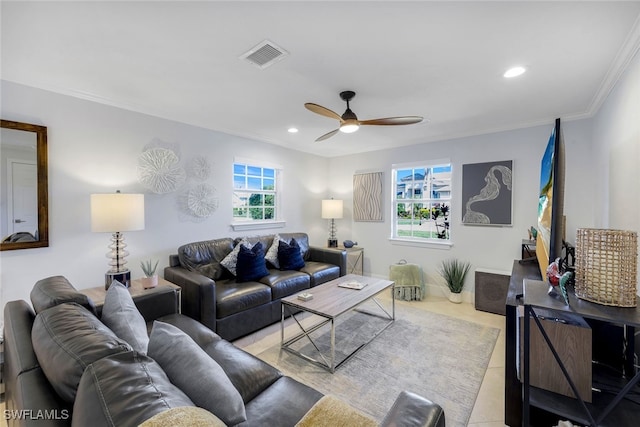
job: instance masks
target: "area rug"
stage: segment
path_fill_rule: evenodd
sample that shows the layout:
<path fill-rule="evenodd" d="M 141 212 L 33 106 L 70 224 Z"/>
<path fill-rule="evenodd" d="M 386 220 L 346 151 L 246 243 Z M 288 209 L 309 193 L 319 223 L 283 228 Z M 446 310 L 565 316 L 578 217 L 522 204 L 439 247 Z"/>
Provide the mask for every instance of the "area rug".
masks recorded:
<path fill-rule="evenodd" d="M 401 390 L 406 390 L 419 394 L 442 406 L 445 412 L 447 426 L 466 426 L 467 424 L 499 333 L 498 329 L 438 314 L 403 306 L 396 308 L 396 321 L 332 374 L 326 370 L 286 351 L 281 350 L 279 344 L 264 351 L 257 356 L 286 374 L 326 394 L 340 398 L 381 422 Z M 356 312 L 346 315 L 336 326 L 336 358 L 339 360 L 374 334 L 384 322 L 380 318 Z M 324 351 L 328 350 L 329 332 L 326 326 L 312 334 L 319 348 Z M 305 354 L 317 358 L 317 352 L 305 337 L 295 345 Z M 298 333 L 291 328 L 288 333 Z"/>

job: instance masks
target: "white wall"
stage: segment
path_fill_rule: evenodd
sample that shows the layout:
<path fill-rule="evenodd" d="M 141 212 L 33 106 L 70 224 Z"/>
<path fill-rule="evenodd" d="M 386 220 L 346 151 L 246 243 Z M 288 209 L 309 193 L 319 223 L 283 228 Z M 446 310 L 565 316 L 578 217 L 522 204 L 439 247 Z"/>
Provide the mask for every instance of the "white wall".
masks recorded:
<path fill-rule="evenodd" d="M 595 161 L 594 174 L 597 178 L 594 187 L 596 222 L 596 227 L 640 231 L 640 150 L 640 52 L 638 52 L 594 119 L 593 134 Z M 640 270 L 637 280 L 640 286 Z"/>
<path fill-rule="evenodd" d="M 514 259 L 520 259 L 521 240 L 527 238 L 527 229 L 537 222 L 537 196 L 539 189 L 540 161 L 553 126 L 549 125 L 519 130 L 446 141 L 442 141 L 333 159 L 330 165 L 330 186 L 334 196 L 345 199 L 345 218 L 337 222 L 339 240 L 352 239 L 365 248 L 365 270 L 371 275 L 387 277 L 389 265 L 401 259 L 421 265 L 430 285 L 443 284 L 436 270 L 441 260 L 453 257 L 470 261 L 474 268 L 485 268 L 510 273 Z M 395 244 L 389 240 L 390 233 L 391 165 L 396 163 L 449 158 L 453 166 L 452 235 L 453 246 L 449 248 L 428 248 Z M 513 227 L 462 226 L 461 173 L 463 164 L 513 159 Z M 590 120 L 562 122 L 566 151 L 565 213 L 567 218 L 567 241 L 575 242 L 575 228 L 594 222 L 589 194 L 593 183 Z M 379 170 L 385 173 L 385 214 L 383 223 L 352 222 L 351 217 L 353 173 L 362 170 Z M 470 301 L 473 285 L 473 273 L 467 280 L 465 299 Z M 442 287 L 431 286 L 431 291 L 446 293 Z"/>
<path fill-rule="evenodd" d="M 313 244 L 323 245 L 326 238 L 326 222 L 318 218 L 320 199 L 329 196 L 345 199 L 345 218 L 337 221 L 339 240 L 352 239 L 365 248 L 365 272 L 377 276 L 387 276 L 389 265 L 403 258 L 422 266 L 430 283 L 439 282 L 435 269 L 441 259 L 452 257 L 467 259 L 477 268 L 510 271 L 512 262 L 520 256 L 520 242 L 536 219 L 539 165 L 552 125 L 387 150 L 328 160 L 275 146 L 4 82 L 2 86 L 2 118 L 47 125 L 49 129 L 50 248 L 0 252 L 0 295 L 2 302 L 19 298 L 26 299 L 35 280 L 54 274 L 64 274 L 79 288 L 101 285 L 106 268 L 106 253 L 109 235 L 90 233 L 89 212 L 89 194 L 120 189 L 124 192 L 143 192 L 136 179 L 136 160 L 143 147 L 155 139 L 178 144 L 185 159 L 195 155 L 207 156 L 214 164 L 214 180 L 220 196 L 220 207 L 212 217 L 201 223 L 180 221 L 175 205 L 175 195 L 146 195 L 146 227 L 144 231 L 127 233 L 130 265 L 136 277 L 140 275 L 138 264 L 141 259 L 158 258 L 164 268 L 168 256 L 181 244 L 192 241 L 230 235 L 231 166 L 234 156 L 255 158 L 282 164 L 286 169 L 287 199 L 285 210 L 288 231 L 304 230 L 310 233 Z M 567 221 L 567 240 L 574 242 L 576 228 L 593 226 L 640 229 L 640 194 L 638 189 L 640 153 L 640 60 L 637 56 L 594 119 L 563 122 L 567 156 L 565 210 Z M 447 250 L 396 245 L 389 241 L 390 166 L 394 163 L 449 157 L 454 166 L 453 185 L 456 196 L 452 203 L 453 248 Z M 513 227 L 477 227 L 461 225 L 460 189 L 462 164 L 509 159 L 514 160 Z M 355 171 L 380 170 L 385 171 L 385 221 L 381 223 L 351 222 L 352 178 Z"/>
<path fill-rule="evenodd" d="M 78 289 L 103 285 L 108 260 L 105 256 L 110 239 L 110 234 L 90 232 L 90 194 L 120 190 L 124 192 L 145 192 L 146 227 L 144 231 L 125 233 L 132 277 L 142 277 L 139 261 L 150 258 L 159 259 L 161 269 L 167 265 L 169 253 L 176 253 L 179 245 L 198 240 L 239 235 L 230 231 L 231 213 L 232 163 L 235 155 L 283 165 L 286 190 L 283 215 L 287 223 L 286 229 L 277 231 L 305 231 L 310 234 L 312 244 L 322 245 L 326 240 L 324 222 L 319 219 L 321 200 L 327 196 L 327 159 L 267 144 L 40 90 L 2 81 L 2 118 L 48 126 L 49 149 L 49 199 L 50 247 L 46 248 L 0 252 L 0 292 L 1 302 L 17 299 L 29 299 L 29 293 L 36 280 L 53 275 L 65 275 Z M 183 161 L 197 155 L 205 156 L 213 165 L 213 176 L 208 182 L 217 188 L 220 208 L 204 222 L 185 221 L 178 213 L 176 206 L 176 193 L 157 195 L 147 192 L 137 181 L 137 159 L 143 147 L 156 139 L 179 146 Z M 275 230 L 265 230 L 243 234 L 267 234 Z"/>

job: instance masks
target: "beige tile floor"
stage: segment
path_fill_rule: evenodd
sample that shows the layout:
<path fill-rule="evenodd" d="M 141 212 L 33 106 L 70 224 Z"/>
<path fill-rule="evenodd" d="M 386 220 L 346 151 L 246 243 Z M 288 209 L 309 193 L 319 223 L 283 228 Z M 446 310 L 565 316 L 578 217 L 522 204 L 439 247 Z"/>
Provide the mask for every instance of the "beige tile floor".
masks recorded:
<path fill-rule="evenodd" d="M 397 301 L 396 309 L 400 310 L 405 305 L 434 312 L 493 327 L 501 330 L 486 372 L 468 425 L 472 427 L 504 427 L 504 367 L 505 345 L 505 317 L 500 315 L 475 310 L 472 304 L 467 303 L 453 304 L 443 297 L 430 296 L 422 301 Z M 252 353 L 257 354 L 280 342 L 280 325 L 276 324 L 233 342 L 238 346 Z M 287 321 L 288 327 L 292 326 Z"/>

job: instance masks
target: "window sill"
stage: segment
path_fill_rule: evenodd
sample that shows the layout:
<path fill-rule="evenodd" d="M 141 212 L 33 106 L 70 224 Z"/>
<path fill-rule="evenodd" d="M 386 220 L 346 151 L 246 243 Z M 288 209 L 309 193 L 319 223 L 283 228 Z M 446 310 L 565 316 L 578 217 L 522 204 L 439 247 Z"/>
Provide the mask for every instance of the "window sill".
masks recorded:
<path fill-rule="evenodd" d="M 274 221 L 256 222 L 249 221 L 245 222 L 239 222 L 231 224 L 233 231 L 241 231 L 260 230 L 280 228 L 284 228 L 286 225 L 286 221 Z"/>
<path fill-rule="evenodd" d="M 421 247 L 437 249 L 445 250 L 449 250 L 453 246 L 453 242 L 449 241 L 438 241 L 434 240 L 426 241 L 422 241 L 413 239 L 391 238 L 389 240 L 392 244 L 397 245 L 406 246 Z"/>

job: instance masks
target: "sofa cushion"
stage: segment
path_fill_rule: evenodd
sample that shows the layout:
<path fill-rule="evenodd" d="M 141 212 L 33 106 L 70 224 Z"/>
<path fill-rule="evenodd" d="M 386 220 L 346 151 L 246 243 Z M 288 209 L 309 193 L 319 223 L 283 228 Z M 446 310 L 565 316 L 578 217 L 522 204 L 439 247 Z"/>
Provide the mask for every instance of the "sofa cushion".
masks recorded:
<path fill-rule="evenodd" d="M 149 350 L 149 355 L 159 363 L 173 384 L 179 387 L 198 406 L 206 409 L 214 414 L 228 425 L 234 425 L 246 421 L 245 407 L 241 395 L 231 382 L 224 371 L 216 361 L 206 354 L 196 342 L 175 326 L 166 323 L 155 321 L 150 335 Z"/>
<path fill-rule="evenodd" d="M 305 265 L 300 248 L 296 240 L 293 237 L 290 242 L 280 241 L 279 243 L 278 258 L 280 265 L 280 270 L 299 270 Z"/>
<path fill-rule="evenodd" d="M 223 277 L 226 271 L 220 263 L 233 249 L 233 239 L 229 238 L 221 238 L 212 240 L 190 243 L 182 246 L 178 248 L 178 257 L 181 266 L 191 271 L 196 271 L 203 275 L 212 279 L 217 280 Z"/>
<path fill-rule="evenodd" d="M 134 350 L 144 354 L 146 353 L 149 340 L 147 333 L 146 321 L 138 310 L 132 298 L 130 293 L 124 285 L 117 281 L 113 281 L 106 294 L 104 304 L 102 310 L 102 322 L 114 332 L 119 337 L 131 345 Z"/>
<path fill-rule="evenodd" d="M 237 261 L 240 248 L 244 246 L 246 249 L 251 249 L 253 245 L 246 240 L 247 239 L 243 239 L 237 243 L 231 252 L 227 254 L 224 259 L 219 263 L 224 267 L 234 276 L 236 276 Z"/>
<path fill-rule="evenodd" d="M 269 247 L 265 255 L 265 260 L 269 262 L 272 266 L 279 270 L 280 266 L 278 259 L 278 255 L 279 243 L 282 240 L 279 234 L 275 234 Z"/>
<path fill-rule="evenodd" d="M 260 279 L 260 283 L 263 283 L 269 286 L 271 289 L 272 300 L 276 300 L 310 288 L 310 276 L 300 271 L 290 270 L 283 271 L 275 270 L 270 270 L 270 274 L 267 276 Z"/>
<path fill-rule="evenodd" d="M 269 274 L 266 265 L 264 250 L 261 242 L 258 242 L 250 249 L 241 244 L 237 257 L 236 272 L 236 281 L 239 282 L 255 281 Z"/>
<path fill-rule="evenodd" d="M 61 276 L 53 276 L 37 281 L 30 294 L 30 298 L 35 312 L 37 313 L 59 304 L 70 302 L 76 303 L 88 309 L 91 313 L 96 314 L 96 310 L 92 300 L 87 296 L 77 291 L 65 277 Z"/>
<path fill-rule="evenodd" d="M 310 261 L 306 261 L 304 267 L 300 271 L 309 275 L 310 277 L 310 286 L 313 287 L 322 284 L 340 277 L 340 267 L 336 265 L 322 262 Z"/>
<path fill-rule="evenodd" d="M 271 288 L 264 284 L 252 281 L 237 284 L 235 280 L 226 280 L 224 281 L 218 281 L 215 288 L 216 296 L 216 317 L 221 318 L 269 303 L 272 301 L 272 297 Z"/>
<path fill-rule="evenodd" d="M 179 407 L 173 408 L 157 414 L 151 418 L 142 423 L 140 427 L 225 427 L 227 425 L 210 412 L 198 407 Z"/>
<path fill-rule="evenodd" d="M 74 303 L 64 303 L 41 312 L 36 316 L 32 332 L 32 342 L 35 354 L 47 378 L 57 392 L 65 401 L 73 402 L 80 379 L 86 367 L 90 364 L 109 355 L 132 350 L 131 346 L 117 336 L 84 307 Z"/>
<path fill-rule="evenodd" d="M 221 340 L 211 342 L 202 349 L 221 366 L 234 386 L 240 393 L 245 403 L 246 404 L 252 400 L 275 382 L 282 377 L 282 373 L 267 363 L 237 347 L 225 340 Z"/>
<path fill-rule="evenodd" d="M 81 378 L 73 409 L 72 426 L 110 427 L 115 426 L 136 426 L 157 414 L 175 407 L 194 406 L 193 402 L 177 387 L 172 384 L 157 362 L 151 358 L 133 351 L 105 357 L 89 365 Z"/>

